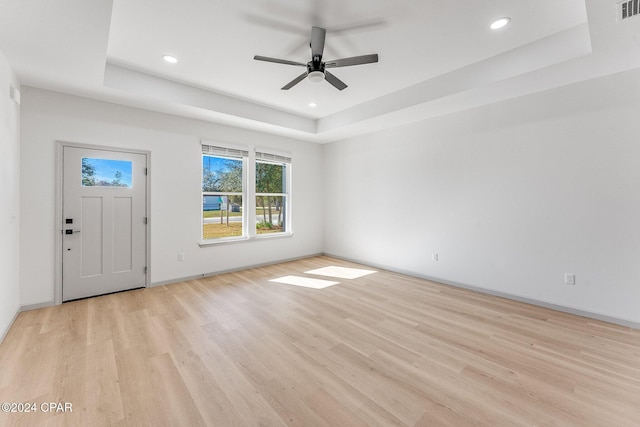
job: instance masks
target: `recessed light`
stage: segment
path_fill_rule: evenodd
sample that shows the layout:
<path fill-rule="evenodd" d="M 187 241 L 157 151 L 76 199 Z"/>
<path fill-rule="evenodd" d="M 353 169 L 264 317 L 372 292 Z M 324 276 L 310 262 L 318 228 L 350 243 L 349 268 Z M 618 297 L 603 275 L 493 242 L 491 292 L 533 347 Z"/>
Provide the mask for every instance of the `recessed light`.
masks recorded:
<path fill-rule="evenodd" d="M 173 64 L 178 62 L 178 59 L 175 57 L 171 55 L 163 55 L 162 57 L 166 62 L 171 63 Z"/>
<path fill-rule="evenodd" d="M 318 103 L 313 101 L 311 102 L 309 102 L 308 105 L 310 108 L 314 108 L 318 106 Z"/>
<path fill-rule="evenodd" d="M 494 21 L 490 26 L 491 29 L 496 30 L 505 27 L 512 20 L 508 17 L 503 17 Z"/>

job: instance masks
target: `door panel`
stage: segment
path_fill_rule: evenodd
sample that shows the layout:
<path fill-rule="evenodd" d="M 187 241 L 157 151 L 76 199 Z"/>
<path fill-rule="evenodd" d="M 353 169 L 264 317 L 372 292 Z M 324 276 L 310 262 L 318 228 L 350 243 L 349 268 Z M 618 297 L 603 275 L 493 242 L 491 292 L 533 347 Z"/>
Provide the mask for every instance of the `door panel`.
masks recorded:
<path fill-rule="evenodd" d="M 146 163 L 146 155 L 133 153 L 73 147 L 63 147 L 63 301 L 141 287 L 146 284 Z"/>
<path fill-rule="evenodd" d="M 83 233 L 78 236 L 81 241 L 80 248 L 81 278 L 101 275 L 103 271 L 103 258 L 102 250 L 104 242 L 102 237 L 103 209 L 103 200 L 99 197 L 80 197 L 81 209 L 77 226 L 82 228 Z M 73 245 L 75 238 L 70 235 L 64 237 L 67 244 L 67 251 L 72 250 Z M 67 262 L 71 262 L 75 259 L 74 255 L 79 252 L 75 251 L 74 254 L 67 254 Z M 79 230 L 74 228 L 77 234 Z"/>
<path fill-rule="evenodd" d="M 133 270 L 132 244 L 133 230 L 132 220 L 133 214 L 132 205 L 134 200 L 130 197 L 117 197 L 113 199 L 114 236 L 114 243 L 113 247 L 119 249 L 113 253 L 114 261 L 114 272 L 123 272 Z"/>

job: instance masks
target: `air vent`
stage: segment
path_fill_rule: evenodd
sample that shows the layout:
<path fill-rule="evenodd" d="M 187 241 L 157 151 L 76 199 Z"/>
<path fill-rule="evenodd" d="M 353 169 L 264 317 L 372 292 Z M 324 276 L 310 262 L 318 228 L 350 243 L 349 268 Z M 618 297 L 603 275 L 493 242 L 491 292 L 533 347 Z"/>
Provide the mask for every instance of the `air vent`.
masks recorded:
<path fill-rule="evenodd" d="M 629 0 L 617 4 L 617 10 L 618 22 L 621 22 L 629 18 L 634 17 L 639 15 L 640 0 Z"/>

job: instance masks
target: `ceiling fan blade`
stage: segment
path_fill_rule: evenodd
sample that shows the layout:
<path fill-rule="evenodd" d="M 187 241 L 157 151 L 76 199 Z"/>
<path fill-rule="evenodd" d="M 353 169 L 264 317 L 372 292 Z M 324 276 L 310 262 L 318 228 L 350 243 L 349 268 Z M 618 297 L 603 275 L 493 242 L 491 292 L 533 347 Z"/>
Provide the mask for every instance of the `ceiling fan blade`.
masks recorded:
<path fill-rule="evenodd" d="M 312 27 L 311 40 L 311 45 L 310 43 L 312 54 L 312 58 L 317 56 L 322 57 L 323 54 L 326 35 L 326 29 L 318 27 Z"/>
<path fill-rule="evenodd" d="M 307 72 L 304 72 L 293 80 L 283 87 L 282 86 L 281 90 L 288 90 L 299 83 L 307 77 Z"/>
<path fill-rule="evenodd" d="M 306 67 L 306 64 L 305 64 L 298 62 L 281 59 L 255 55 L 254 60 L 283 64 L 287 65 L 302 66 Z"/>
<path fill-rule="evenodd" d="M 347 85 L 339 79 L 336 76 L 325 70 L 325 80 L 339 90 L 343 90 L 343 89 L 347 88 Z"/>
<path fill-rule="evenodd" d="M 357 65 L 365 64 L 374 63 L 378 62 L 378 54 L 368 54 L 370 55 L 365 55 L 340 59 L 328 61 L 325 63 L 325 67 L 330 68 L 350 66 Z"/>
<path fill-rule="evenodd" d="M 359 31 L 368 30 L 379 28 L 386 26 L 387 22 L 383 20 L 379 20 L 375 21 L 374 20 L 370 21 L 356 21 L 349 24 L 340 26 L 332 27 L 328 27 L 327 30 L 333 35 L 337 35 L 350 33 Z"/>
<path fill-rule="evenodd" d="M 306 39 L 308 35 L 308 25 L 300 26 L 289 23 L 283 19 L 274 19 L 264 16 L 262 16 L 256 13 L 249 12 L 243 14 L 245 20 L 251 23 L 259 25 L 267 28 L 298 35 Z"/>

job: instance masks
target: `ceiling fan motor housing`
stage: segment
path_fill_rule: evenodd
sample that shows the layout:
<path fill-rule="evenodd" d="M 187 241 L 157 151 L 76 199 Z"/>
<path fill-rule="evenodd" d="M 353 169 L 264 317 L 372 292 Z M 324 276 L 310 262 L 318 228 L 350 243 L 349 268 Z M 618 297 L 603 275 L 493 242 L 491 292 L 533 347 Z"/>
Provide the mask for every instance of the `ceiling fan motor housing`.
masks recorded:
<path fill-rule="evenodd" d="M 314 57 L 314 59 L 307 63 L 307 75 L 310 81 L 315 82 L 319 82 L 324 80 L 325 74 L 325 64 L 318 58 Z"/>
<path fill-rule="evenodd" d="M 325 63 L 320 60 L 315 60 L 315 57 L 314 60 L 308 62 L 307 65 L 307 69 L 308 73 L 315 72 L 313 71 L 318 71 L 324 73 L 325 69 Z"/>

